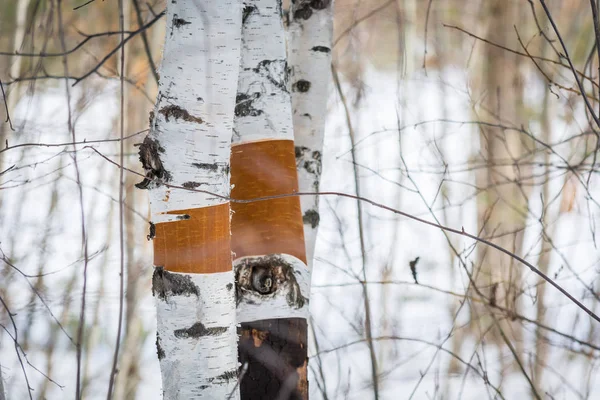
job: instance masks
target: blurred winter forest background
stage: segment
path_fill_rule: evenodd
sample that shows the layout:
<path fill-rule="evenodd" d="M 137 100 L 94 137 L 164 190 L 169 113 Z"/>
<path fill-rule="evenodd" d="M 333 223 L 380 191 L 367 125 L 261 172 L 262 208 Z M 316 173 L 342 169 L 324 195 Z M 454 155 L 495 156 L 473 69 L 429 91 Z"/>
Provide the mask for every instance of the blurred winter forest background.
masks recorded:
<path fill-rule="evenodd" d="M 526 259 L 594 312 L 600 312 L 599 216 L 600 200 L 598 146 L 599 66 L 592 8 L 597 0 L 546 0 L 551 20 L 537 0 L 336 0 L 333 60 L 321 190 L 356 194 L 424 219 L 483 237 Z M 121 74 L 125 98 L 125 167 L 141 173 L 136 144 L 142 142 L 156 94 L 157 72 L 164 35 L 164 0 L 125 0 L 124 69 L 120 68 L 119 10 L 117 0 L 0 0 L 0 77 L 4 91 L 0 111 L 0 372 L 7 399 L 75 399 L 75 380 L 79 374 L 85 399 L 106 398 L 116 344 L 120 298 L 124 303 L 115 399 L 160 399 L 161 379 L 155 347 L 155 311 L 150 289 L 152 265 L 147 193 L 133 187 L 142 178 L 126 171 L 124 204 L 125 292 L 120 292 L 119 187 Z M 600 397 L 600 324 L 517 260 L 475 241 L 348 198 L 325 196 L 321 198 L 321 223 L 313 272 L 309 376 L 311 396 L 316 399 L 478 399 L 482 398 L 591 399 Z"/>

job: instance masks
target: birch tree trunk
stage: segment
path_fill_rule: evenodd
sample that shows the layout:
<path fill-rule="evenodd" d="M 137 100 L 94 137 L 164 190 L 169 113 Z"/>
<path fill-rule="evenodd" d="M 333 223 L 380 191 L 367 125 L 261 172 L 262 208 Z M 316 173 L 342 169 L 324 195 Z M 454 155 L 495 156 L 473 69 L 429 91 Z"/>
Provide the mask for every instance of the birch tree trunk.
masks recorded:
<path fill-rule="evenodd" d="M 298 0 L 292 3 L 289 14 L 288 37 L 288 59 L 293 90 L 291 94 L 295 147 L 295 153 L 300 192 L 318 192 L 322 166 L 322 155 L 324 132 L 331 74 L 331 52 L 333 28 L 333 0 L 312 1 L 308 0 Z M 320 220 L 318 204 L 319 196 L 301 196 L 301 201 L 308 265 L 312 266 L 316 242 L 317 231 Z"/>
<path fill-rule="evenodd" d="M 300 200 L 296 197 L 284 197 L 265 201 L 232 204 L 232 247 L 237 285 L 238 306 L 237 319 L 241 324 L 240 361 L 247 365 L 247 372 L 241 383 L 241 398 L 246 399 L 304 399 L 308 397 L 308 387 L 306 375 L 307 357 L 306 342 L 310 273 L 307 263 Z M 235 125 L 231 161 L 232 197 L 241 200 L 294 193 L 298 190 L 288 66 L 280 0 L 253 0 L 245 3 L 242 33 L 242 54 L 235 114 Z M 292 84 L 292 91 L 309 91 L 310 82 L 302 81 Z"/>
<path fill-rule="evenodd" d="M 149 189 L 152 219 L 150 237 L 154 236 L 154 260 L 153 293 L 156 298 L 158 323 L 156 345 L 161 368 L 164 399 L 216 399 L 237 398 L 237 342 L 234 287 L 230 242 L 230 205 L 226 199 L 230 194 L 230 151 L 240 53 L 242 7 L 239 0 L 202 1 L 180 0 L 167 2 L 167 26 L 158 97 L 154 112 L 151 116 L 151 132 L 140 147 L 140 158 L 148 177 L 137 187 Z M 205 190 L 223 197 L 205 194 L 192 189 Z"/>

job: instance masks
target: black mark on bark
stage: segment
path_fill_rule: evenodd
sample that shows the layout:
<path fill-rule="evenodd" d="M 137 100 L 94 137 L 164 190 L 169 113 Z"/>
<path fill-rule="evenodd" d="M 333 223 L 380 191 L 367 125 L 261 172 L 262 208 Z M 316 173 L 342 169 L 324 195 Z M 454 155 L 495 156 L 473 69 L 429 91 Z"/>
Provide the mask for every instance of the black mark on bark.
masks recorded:
<path fill-rule="evenodd" d="M 303 223 L 306 224 L 310 224 L 313 229 L 317 227 L 318 226 L 320 221 L 320 217 L 319 213 L 315 210 L 307 210 L 305 214 L 303 216 Z"/>
<path fill-rule="evenodd" d="M 170 273 L 160 266 L 156 266 L 154 270 L 152 281 L 152 294 L 165 302 L 169 296 L 190 296 L 192 295 L 199 296 L 200 292 L 198 286 L 193 283 L 189 275 L 178 274 Z"/>
<path fill-rule="evenodd" d="M 178 338 L 197 338 L 205 336 L 214 336 L 224 333 L 229 329 L 226 327 L 215 327 L 209 328 L 205 327 L 202 323 L 198 322 L 188 328 L 174 330 L 174 335 Z"/>
<path fill-rule="evenodd" d="M 156 346 L 158 359 L 161 360 L 165 357 L 165 353 L 160 343 L 161 341 L 161 340 L 157 331 L 156 340 Z"/>
<path fill-rule="evenodd" d="M 177 14 L 175 14 L 173 20 L 173 26 L 177 28 L 179 28 L 185 25 L 188 25 L 192 23 L 181 18 L 179 18 Z"/>
<path fill-rule="evenodd" d="M 316 46 L 310 49 L 313 51 L 318 52 L 329 53 L 331 51 L 329 47 L 323 46 Z"/>
<path fill-rule="evenodd" d="M 210 383 L 216 380 L 219 381 L 224 381 L 228 382 L 233 379 L 237 380 L 238 376 L 237 370 L 231 370 L 223 373 L 215 377 L 209 379 Z"/>
<path fill-rule="evenodd" d="M 289 26 L 290 22 L 290 17 L 289 10 L 282 10 L 282 17 L 284 28 L 286 28 Z"/>
<path fill-rule="evenodd" d="M 171 117 L 175 119 L 182 119 L 188 122 L 203 123 L 203 120 L 201 118 L 193 116 L 186 110 L 176 105 L 171 105 L 160 108 L 159 113 L 163 115 L 168 123 Z"/>
<path fill-rule="evenodd" d="M 293 90 L 299 92 L 307 92 L 310 90 L 311 84 L 309 81 L 304 80 L 300 80 L 293 84 Z"/>
<path fill-rule="evenodd" d="M 147 236 L 147 240 L 153 240 L 156 234 L 156 229 L 155 224 L 154 224 L 151 222 L 149 222 L 150 227 L 149 228 L 149 233 Z"/>
<path fill-rule="evenodd" d="M 149 116 L 149 128 L 152 129 L 153 129 L 153 125 L 154 119 L 155 116 L 154 111 L 150 111 Z"/>
<path fill-rule="evenodd" d="M 321 175 L 322 165 L 322 161 L 321 152 L 316 150 L 311 152 L 310 149 L 304 146 L 296 146 L 295 149 L 296 166 L 304 168 L 308 172 L 312 174 L 317 176 L 317 177 Z"/>
<path fill-rule="evenodd" d="M 179 215 L 175 218 L 178 220 L 187 220 L 191 219 L 191 216 L 187 214 L 181 214 L 183 215 Z"/>
<path fill-rule="evenodd" d="M 310 6 L 314 9 L 321 10 L 326 8 L 330 5 L 331 1 L 332 0 L 312 0 L 310 4 Z"/>
<path fill-rule="evenodd" d="M 155 181 L 155 179 L 164 179 L 164 181 L 170 181 L 170 175 L 164 168 L 158 153 L 164 151 L 156 140 L 152 139 L 148 136 L 147 136 L 142 144 L 139 145 L 139 159 L 146 173 L 143 181 L 134 185 L 140 189 L 149 189 L 151 184 L 154 183 L 156 188 L 160 183 Z"/>
<path fill-rule="evenodd" d="M 294 19 L 302 19 L 306 20 L 310 18 L 311 17 L 313 12 L 309 6 L 308 5 L 304 5 L 304 6 L 298 9 L 294 12 Z"/>
<path fill-rule="evenodd" d="M 415 259 L 409 262 L 409 266 L 414 280 L 416 284 L 418 284 L 417 275 L 417 271 L 416 267 L 420 257 L 416 257 Z"/>
<path fill-rule="evenodd" d="M 280 255 L 273 254 L 259 257 L 248 257 L 234 263 L 236 286 L 236 299 L 238 306 L 243 300 L 247 302 L 252 299 L 244 299 L 244 295 L 253 293 L 260 296 L 274 296 L 280 293 L 286 293 L 286 299 L 289 306 L 297 309 L 302 307 L 308 302 L 308 298 L 304 297 L 301 292 L 299 285 L 294 274 L 295 272 L 293 266 L 284 260 Z"/>
<path fill-rule="evenodd" d="M 257 10 L 257 7 L 253 5 L 244 5 L 243 12 L 243 23 L 247 22 L 246 21 L 253 12 Z"/>
<path fill-rule="evenodd" d="M 214 164 L 208 163 L 192 163 L 193 166 L 200 169 L 204 169 L 212 171 L 216 171 L 218 170 L 218 166 L 215 162 Z"/>
<path fill-rule="evenodd" d="M 303 157 L 304 153 L 310 149 L 304 146 L 295 146 L 295 157 L 297 160 Z"/>
<path fill-rule="evenodd" d="M 239 117 L 254 116 L 258 116 L 264 113 L 263 111 L 253 107 L 253 102 L 259 98 L 260 98 L 260 93 L 255 93 L 250 96 L 246 94 L 242 93 L 238 93 L 236 97 L 235 116 Z"/>
<path fill-rule="evenodd" d="M 184 183 L 181 185 L 185 188 L 192 189 L 200 186 L 204 184 L 202 183 L 197 182 L 189 181 Z"/>
<path fill-rule="evenodd" d="M 199 169 L 206 170 L 212 172 L 216 172 L 220 169 L 223 174 L 228 174 L 230 170 L 229 163 L 225 162 L 226 163 L 192 163 L 191 165 Z M 189 182 L 192 184 L 198 184 L 194 187 L 206 184 L 206 183 Z M 193 188 L 192 186 L 188 188 Z"/>
<path fill-rule="evenodd" d="M 253 68 L 253 71 L 259 74 L 264 76 L 272 83 L 281 90 L 285 92 L 289 92 L 287 87 L 289 79 L 289 69 L 286 60 L 264 60 L 258 63 L 257 68 Z"/>

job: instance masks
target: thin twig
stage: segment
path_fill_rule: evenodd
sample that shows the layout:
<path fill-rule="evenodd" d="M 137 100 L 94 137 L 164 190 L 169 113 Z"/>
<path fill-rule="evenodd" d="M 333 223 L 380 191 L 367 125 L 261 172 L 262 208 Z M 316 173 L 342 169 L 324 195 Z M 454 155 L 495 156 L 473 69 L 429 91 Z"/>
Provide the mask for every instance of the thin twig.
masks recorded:
<path fill-rule="evenodd" d="M 423 219 L 406 212 L 390 207 L 367 198 L 345 193 L 332 191 L 314 192 L 296 192 L 288 194 L 275 195 L 242 200 L 243 199 L 237 199 L 200 189 L 193 189 L 167 183 L 155 178 L 153 179 L 147 178 L 145 174 L 140 173 L 120 165 L 103 154 L 93 147 L 86 146 L 108 162 L 128 172 L 160 184 L 170 188 L 186 190 L 206 194 L 228 201 L 241 204 L 262 201 L 299 196 L 335 196 L 358 200 L 373 206 L 416 221 L 439 229 L 459 235 L 464 236 L 493 248 L 511 257 L 524 265 L 554 287 L 578 307 L 585 312 L 593 319 L 600 323 L 600 317 L 584 305 L 558 284 L 551 278 L 543 273 L 532 264 L 519 256 L 490 241 L 469 233 L 462 228 L 460 230 L 452 228 Z"/>
<path fill-rule="evenodd" d="M 379 383 L 377 361 L 374 346 L 372 339 L 372 323 L 370 302 L 367 285 L 362 286 L 365 314 L 365 331 L 370 355 L 371 365 L 371 372 L 373 383 L 374 400 L 379 400 Z M 345 96 L 342 90 L 337 71 L 332 65 L 332 70 L 333 80 L 343 105 L 352 149 L 351 154 L 353 165 L 353 173 L 356 196 L 360 197 L 361 192 L 360 187 L 360 178 L 358 172 L 357 161 L 355 149 L 355 135 L 351 119 L 350 112 Z M 362 272 L 363 278 L 366 282 L 366 270 L 367 262 L 366 249 L 364 235 L 362 204 L 358 199 L 356 202 L 360 245 L 362 265 Z"/>
<path fill-rule="evenodd" d="M 106 143 L 117 142 L 122 140 L 126 140 L 141 134 L 149 131 L 149 129 L 145 129 L 134 133 L 123 138 L 90 140 L 89 141 L 85 140 L 76 142 L 52 143 L 24 143 L 5 147 L 4 149 L 0 150 L 0 154 L 6 151 L 11 150 L 22 147 L 60 147 L 73 146 L 83 144 L 87 145 L 91 144 Z"/>
<path fill-rule="evenodd" d="M 124 170 L 120 168 L 119 175 L 119 248 L 120 252 L 119 295 L 119 302 L 118 323 L 115 347 L 112 366 L 110 373 L 107 400 L 112 399 L 114 380 L 116 375 L 122 328 L 124 304 L 124 257 L 125 253 L 124 246 Z M 120 164 L 124 166 L 124 138 L 125 92 L 124 80 L 125 72 L 125 49 L 123 45 L 120 54 L 120 156 Z M 124 42 L 124 11 L 123 0 L 118 0 L 119 16 L 119 25 L 121 32 L 121 41 Z"/>
<path fill-rule="evenodd" d="M 595 34 L 596 49 L 598 57 L 598 73 L 599 85 L 600 83 L 600 24 L 598 12 L 598 8 L 595 0 L 590 0 L 592 10 L 593 22 Z M 600 112 L 600 102 L 599 104 L 599 114 Z"/>
<path fill-rule="evenodd" d="M 237 379 L 236 384 L 232 390 L 229 394 L 226 400 L 230 400 L 234 395 L 240 383 L 244 377 L 247 372 L 248 368 L 248 363 L 247 361 L 243 364 Z"/>
<path fill-rule="evenodd" d="M 595 112 L 586 94 L 582 83 L 579 78 L 578 73 L 573 64 L 570 56 L 569 56 L 567 48 L 558 29 L 546 4 L 544 0 L 539 0 L 553 28 L 562 47 L 564 52 L 564 56 L 568 62 L 574 77 L 583 97 L 584 102 L 596 124 L 600 130 L 600 118 Z M 600 141 L 600 134 L 595 129 L 594 132 L 596 135 L 597 139 L 596 148 L 598 145 L 598 141 Z M 598 45 L 600 49 L 600 44 L 598 44 Z M 592 2 L 595 0 L 591 0 Z"/>
<path fill-rule="evenodd" d="M 77 6 L 73 8 L 74 11 L 82 8 L 90 4 L 96 0 L 88 0 L 87 2 L 81 5 Z"/>
<path fill-rule="evenodd" d="M 25 367 L 23 363 L 19 349 L 18 338 L 18 329 L 16 323 L 14 319 L 15 314 L 12 313 L 3 299 L 0 295 L 0 302 L 3 306 L 5 310 L 6 310 L 14 330 L 14 337 L 9 334 L 14 342 L 16 354 L 18 359 L 28 388 L 28 392 L 30 400 L 33 400 L 32 393 L 33 389 L 30 384 Z M 7 331 L 5 332 L 9 333 L 7 329 L 3 325 L 2 327 Z"/>
<path fill-rule="evenodd" d="M 530 386 L 532 392 L 536 399 L 541 400 L 541 396 L 537 392 L 535 386 L 524 367 L 514 347 L 508 338 L 498 322 L 494 317 L 494 324 L 497 328 L 503 340 L 509 349 L 521 371 Z"/>
<path fill-rule="evenodd" d="M 428 25 L 430 14 L 431 7 L 433 2 L 433 0 L 429 0 L 427 9 L 426 14 L 424 32 L 424 47 L 423 64 L 423 68 L 425 72 L 425 75 L 427 75 L 426 65 L 427 49 L 428 41 L 427 43 L 428 31 Z"/>
<path fill-rule="evenodd" d="M 373 16 L 379 12 L 386 8 L 393 3 L 398 0 L 389 0 L 378 7 L 369 12 L 362 17 L 359 18 L 355 21 L 338 36 L 333 42 L 332 47 L 335 47 L 339 41 L 357 26 L 357 25 Z"/>
<path fill-rule="evenodd" d="M 0 87 L 2 94 L 3 101 L 5 105 L 6 115 L 7 115 L 6 118 L 5 122 L 8 122 L 9 124 L 10 129 L 13 131 L 15 131 L 14 126 L 13 128 L 12 122 L 10 118 L 10 115 L 7 101 L 6 96 L 4 89 L 4 88 L 1 78 L 0 80 Z"/>
<path fill-rule="evenodd" d="M 500 398 L 504 399 L 502 392 L 489 381 L 487 374 L 481 372 L 471 364 L 463 359 L 457 354 L 443 347 L 439 344 L 433 342 L 418 338 L 398 336 L 380 336 L 372 339 L 376 341 L 385 341 L 389 340 L 396 341 L 405 341 L 409 342 L 420 343 L 438 348 L 438 349 L 454 358 L 467 367 L 467 369 L 473 372 L 481 378 L 485 384 L 492 388 Z M 321 351 L 319 354 L 326 354 L 339 351 L 341 349 L 347 348 L 361 343 L 365 341 L 365 339 L 359 339 L 336 347 Z M 316 355 L 310 356 L 315 358 Z"/>
<path fill-rule="evenodd" d="M 531 55 L 526 54 L 499 44 L 484 38 L 476 35 L 460 27 L 452 25 L 447 24 L 443 24 L 444 27 L 454 29 L 483 42 L 493 46 L 517 55 L 551 63 L 560 66 L 567 69 L 572 70 L 570 66 L 563 63 L 546 57 Z M 599 87 L 598 83 L 594 82 L 593 79 L 586 75 L 582 72 L 575 70 L 575 72 L 585 79 L 591 82 L 594 86 Z"/>
<path fill-rule="evenodd" d="M 545 72 L 541 67 L 531 55 L 527 49 L 521 38 L 517 29 L 516 25 L 513 25 L 519 43 L 530 59 L 538 70 L 547 81 L 549 86 L 549 90 L 559 99 L 559 95 L 552 91 L 551 86 L 553 84 L 563 89 L 579 94 L 579 92 L 571 88 L 567 88 L 561 85 L 556 84 Z"/>
<path fill-rule="evenodd" d="M 84 336 L 85 314 L 85 310 L 87 287 L 87 272 L 89 260 L 88 251 L 88 244 L 86 228 L 83 192 L 79 167 L 77 159 L 77 152 L 73 151 L 72 157 L 76 175 L 80 210 L 81 228 L 81 239 L 84 256 L 83 277 L 83 284 L 81 298 L 81 305 L 76 347 L 76 359 L 77 363 L 76 378 L 76 394 L 75 398 L 78 400 L 81 398 L 81 373 L 82 343 Z M 72 120 L 71 103 L 71 94 L 68 79 L 65 78 L 65 82 L 66 104 L 68 113 L 67 125 L 72 138 L 73 143 L 77 142 L 76 138 L 75 127 Z M 62 14 L 62 0 L 57 0 L 57 9 L 59 36 L 61 47 L 64 53 L 66 49 L 66 44 Z M 62 59 L 64 74 L 69 77 L 68 57 L 65 54 Z"/>
<path fill-rule="evenodd" d="M 127 38 L 122 39 L 120 43 L 112 50 L 94 67 L 89 71 L 80 77 L 76 79 L 72 86 L 74 86 L 94 73 L 109 59 L 130 40 L 135 37 L 135 33 L 131 33 Z M 161 17 L 165 15 L 166 11 L 163 11 L 154 18 L 147 24 L 145 25 L 143 29 L 141 28 L 133 32 L 139 33 L 148 28 L 158 21 Z"/>
<path fill-rule="evenodd" d="M 142 39 L 144 47 L 148 60 L 151 71 L 156 83 L 158 83 L 159 79 L 157 68 L 153 59 L 147 35 L 145 30 L 141 31 Z M 139 5 L 138 0 L 133 0 L 133 4 L 135 9 L 138 25 L 139 27 L 143 27 L 143 22 L 141 14 L 140 6 Z"/>

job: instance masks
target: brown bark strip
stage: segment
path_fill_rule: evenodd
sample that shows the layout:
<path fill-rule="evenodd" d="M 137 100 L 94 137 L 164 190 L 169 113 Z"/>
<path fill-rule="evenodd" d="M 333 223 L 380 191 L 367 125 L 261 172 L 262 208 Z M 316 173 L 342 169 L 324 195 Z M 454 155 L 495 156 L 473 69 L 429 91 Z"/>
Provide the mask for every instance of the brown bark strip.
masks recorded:
<path fill-rule="evenodd" d="M 308 398 L 308 383 L 306 379 L 307 351 L 306 343 L 307 321 L 302 318 L 291 318 L 289 319 L 275 319 L 258 321 L 242 324 L 239 344 L 241 364 L 248 362 L 248 369 L 240 387 L 243 400 L 282 399 L 290 399 L 299 400 Z"/>
<path fill-rule="evenodd" d="M 306 263 L 302 215 L 298 196 L 246 203 L 231 203 L 234 213 L 231 224 L 232 240 L 232 250 L 237 258 L 247 256 L 259 256 L 277 253 L 282 253 L 294 256 Z M 296 169 L 294 142 L 290 140 L 269 140 L 240 144 L 232 147 L 231 162 L 231 170 L 232 198 L 242 200 L 285 194 L 290 194 L 298 191 L 298 181 Z"/>
<path fill-rule="evenodd" d="M 173 211 L 168 213 L 182 217 L 176 221 L 160 223 L 156 223 L 156 235 L 154 239 L 154 266 L 162 266 L 166 270 L 173 272 L 188 273 L 211 273 L 231 271 L 232 265 L 230 242 L 230 210 L 229 203 L 202 208 Z"/>

